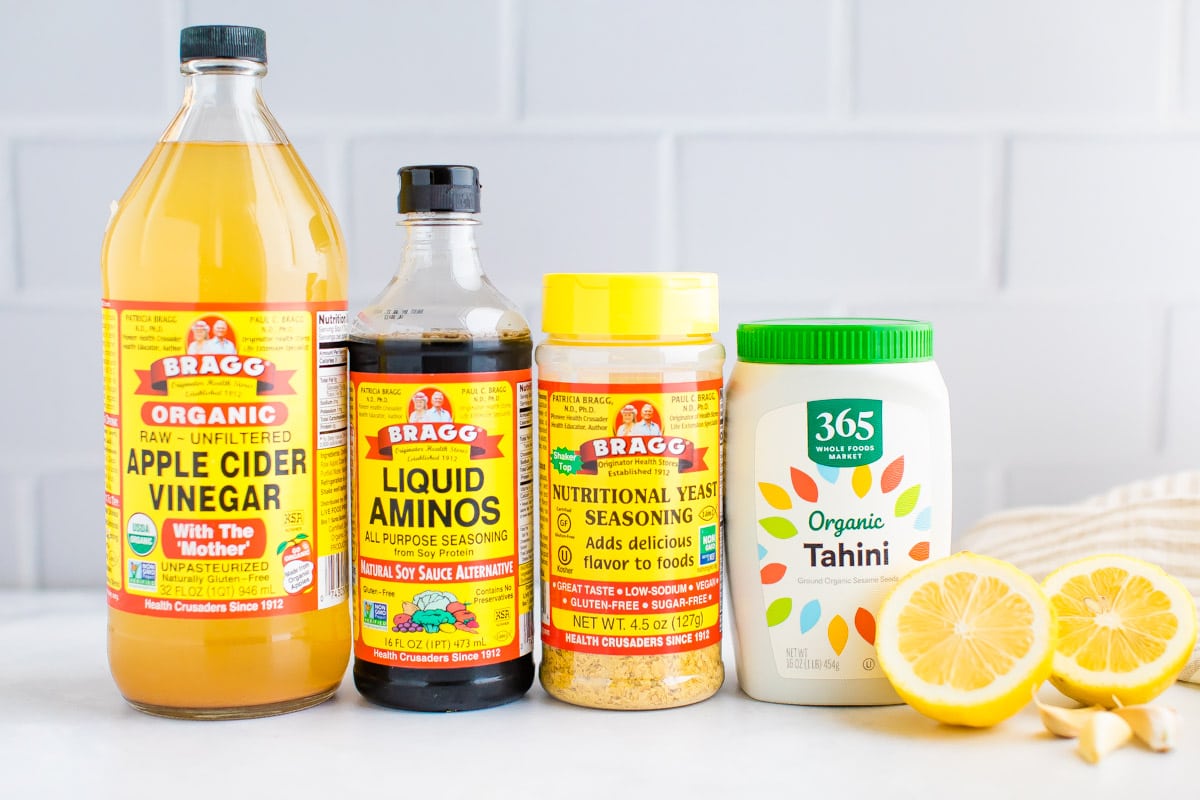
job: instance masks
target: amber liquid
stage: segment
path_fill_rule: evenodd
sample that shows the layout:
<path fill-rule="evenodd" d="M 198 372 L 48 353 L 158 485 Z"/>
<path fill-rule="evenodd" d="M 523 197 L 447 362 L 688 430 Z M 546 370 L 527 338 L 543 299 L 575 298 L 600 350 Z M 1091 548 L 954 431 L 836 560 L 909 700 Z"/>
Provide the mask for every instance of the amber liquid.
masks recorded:
<path fill-rule="evenodd" d="M 504 704 L 518 699 L 528 691 L 534 679 L 533 657 L 531 653 L 506 662 L 475 667 L 432 669 L 388 666 L 355 658 L 353 672 L 356 687 L 363 696 L 372 702 L 389 707 L 419 711 L 456 711 L 478 709 Z M 531 340 L 527 337 L 495 340 L 383 339 L 350 341 L 350 368 L 353 373 L 432 374 L 508 371 L 531 368 L 532 359 Z"/>
<path fill-rule="evenodd" d="M 107 232 L 102 253 L 103 296 L 109 300 L 207 303 L 346 302 L 346 265 L 341 235 L 333 214 L 292 147 L 284 144 L 169 143 L 158 144 L 125 194 Z M 249 618 L 192 620 L 156 617 L 109 609 L 108 642 L 110 669 L 121 693 L 133 706 L 152 714 L 196 718 L 239 718 L 281 713 L 313 705 L 331 697 L 341 683 L 349 657 L 349 620 L 346 602 L 304 613 Z"/>

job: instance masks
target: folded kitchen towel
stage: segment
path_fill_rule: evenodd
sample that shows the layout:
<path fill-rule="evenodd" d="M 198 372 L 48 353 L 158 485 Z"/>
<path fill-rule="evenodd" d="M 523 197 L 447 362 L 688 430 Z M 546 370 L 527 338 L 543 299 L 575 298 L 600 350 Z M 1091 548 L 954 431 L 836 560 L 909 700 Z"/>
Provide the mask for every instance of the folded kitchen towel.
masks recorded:
<path fill-rule="evenodd" d="M 1009 561 L 1040 581 L 1052 571 L 1078 558 L 1107 553 L 1122 553 L 1157 564 L 1185 584 L 1195 603 L 1200 597 L 1200 472 L 1185 472 L 1130 484 L 1070 506 L 1024 508 L 999 513 L 985 518 L 966 533 L 958 543 L 959 548 Z M 1200 648 L 1198 644 L 1178 679 L 1200 684 Z"/>

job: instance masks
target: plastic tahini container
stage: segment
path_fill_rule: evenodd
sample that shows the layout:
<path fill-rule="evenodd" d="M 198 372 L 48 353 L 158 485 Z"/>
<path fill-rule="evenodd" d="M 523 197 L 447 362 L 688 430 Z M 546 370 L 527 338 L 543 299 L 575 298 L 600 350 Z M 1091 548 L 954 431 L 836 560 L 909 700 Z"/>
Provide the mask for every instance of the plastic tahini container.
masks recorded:
<path fill-rule="evenodd" d="M 949 408 L 946 388 L 934 359 L 930 323 L 887 319 L 783 319 L 743 323 L 737 328 L 737 362 L 730 382 L 727 413 L 726 536 L 739 684 L 747 695 L 763 701 L 818 705 L 875 705 L 901 702 L 878 665 L 874 645 L 878 607 L 899 578 L 928 559 L 950 554 L 951 539 L 951 457 Z"/>

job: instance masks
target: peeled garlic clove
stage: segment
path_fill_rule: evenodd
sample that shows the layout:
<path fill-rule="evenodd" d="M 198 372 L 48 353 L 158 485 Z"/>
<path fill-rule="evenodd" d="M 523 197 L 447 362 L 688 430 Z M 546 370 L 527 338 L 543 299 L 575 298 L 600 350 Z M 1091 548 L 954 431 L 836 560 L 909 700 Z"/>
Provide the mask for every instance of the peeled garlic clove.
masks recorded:
<path fill-rule="evenodd" d="M 1130 727 L 1135 735 L 1151 749 L 1157 752 L 1164 752 L 1173 749 L 1179 728 L 1179 714 L 1172 708 L 1148 705 L 1136 705 L 1116 708 L 1111 712 L 1121 717 Z"/>
<path fill-rule="evenodd" d="M 1078 752 L 1089 763 L 1097 763 L 1107 754 L 1129 742 L 1133 736 L 1133 728 L 1119 715 L 1106 711 L 1095 711 L 1086 721 L 1081 728 L 1079 734 Z"/>
<path fill-rule="evenodd" d="M 1039 711 L 1043 724 L 1050 733 L 1063 738 L 1076 738 L 1080 735 L 1080 731 L 1088 719 L 1103 708 L 1096 706 L 1085 708 L 1066 708 L 1042 703 L 1035 695 L 1034 702 Z"/>

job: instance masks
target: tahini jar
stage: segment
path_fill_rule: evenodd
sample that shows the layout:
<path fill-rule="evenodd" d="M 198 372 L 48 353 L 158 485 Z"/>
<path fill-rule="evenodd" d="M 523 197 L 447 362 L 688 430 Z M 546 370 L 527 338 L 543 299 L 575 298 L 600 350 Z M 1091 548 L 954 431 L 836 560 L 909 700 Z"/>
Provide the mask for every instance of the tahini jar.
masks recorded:
<path fill-rule="evenodd" d="M 726 517 L 728 557 L 738 679 L 743 692 L 762 701 L 815 705 L 869 705 L 901 702 L 879 668 L 874 649 L 876 617 L 881 601 L 900 577 L 926 560 L 949 554 L 951 537 L 951 459 L 949 407 L 946 388 L 934 359 L 930 323 L 889 319 L 782 319 L 742 323 L 737 329 L 737 362 L 730 382 L 727 415 Z"/>
<path fill-rule="evenodd" d="M 723 684 L 720 614 L 721 429 L 724 347 L 713 339 L 718 323 L 717 279 L 709 273 L 621 273 L 613 274 L 552 274 L 544 277 L 543 327 L 549 338 L 535 351 L 538 368 L 541 596 L 543 654 L 539 677 L 549 695 L 579 705 L 612 709 L 650 709 L 686 705 L 709 697 Z"/>

